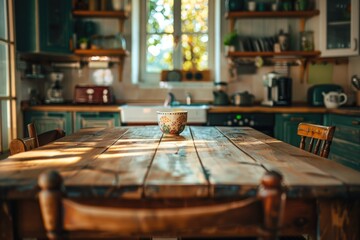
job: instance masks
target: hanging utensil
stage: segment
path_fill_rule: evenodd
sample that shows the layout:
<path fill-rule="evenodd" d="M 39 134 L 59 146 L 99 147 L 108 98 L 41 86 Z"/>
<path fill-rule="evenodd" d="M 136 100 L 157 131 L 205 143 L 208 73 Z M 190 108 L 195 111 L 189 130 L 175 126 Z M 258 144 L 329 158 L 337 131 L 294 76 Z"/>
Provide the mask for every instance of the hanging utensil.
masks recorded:
<path fill-rule="evenodd" d="M 358 90 L 360 90 L 360 78 L 358 77 L 356 76 L 358 75 L 353 75 L 351 78 L 351 82 L 354 87 Z"/>

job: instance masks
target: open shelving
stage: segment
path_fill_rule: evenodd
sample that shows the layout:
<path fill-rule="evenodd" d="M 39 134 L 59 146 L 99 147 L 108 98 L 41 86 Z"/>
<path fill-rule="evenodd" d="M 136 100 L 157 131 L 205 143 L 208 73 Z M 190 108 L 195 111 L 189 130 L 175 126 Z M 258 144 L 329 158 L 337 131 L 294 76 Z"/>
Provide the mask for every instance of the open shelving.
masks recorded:
<path fill-rule="evenodd" d="M 229 20 L 230 28 L 230 32 L 234 31 L 236 22 L 239 19 L 266 18 L 277 18 L 281 19 L 294 18 L 299 18 L 299 31 L 305 31 L 305 20 L 312 17 L 319 15 L 320 11 L 316 9 L 317 10 L 295 11 L 245 11 L 227 12 L 224 17 Z M 252 52 L 246 51 L 242 52 L 238 51 L 230 51 L 226 53 L 226 57 L 233 58 L 270 57 L 284 56 L 287 57 L 316 58 L 322 53 L 319 51 L 295 51 L 273 52 Z"/>
<path fill-rule="evenodd" d="M 72 10 L 73 17 L 82 18 L 109 18 L 118 19 L 119 23 L 119 32 L 123 33 L 124 26 L 124 22 L 128 17 L 128 12 L 124 10 L 117 11 L 111 10 L 112 11 L 106 10 L 102 11 L 80 10 Z M 121 49 L 74 49 L 74 54 L 80 56 L 106 56 L 117 57 L 119 60 L 119 81 L 123 80 L 122 79 L 122 75 L 123 69 L 124 57 L 128 56 L 128 51 Z"/>

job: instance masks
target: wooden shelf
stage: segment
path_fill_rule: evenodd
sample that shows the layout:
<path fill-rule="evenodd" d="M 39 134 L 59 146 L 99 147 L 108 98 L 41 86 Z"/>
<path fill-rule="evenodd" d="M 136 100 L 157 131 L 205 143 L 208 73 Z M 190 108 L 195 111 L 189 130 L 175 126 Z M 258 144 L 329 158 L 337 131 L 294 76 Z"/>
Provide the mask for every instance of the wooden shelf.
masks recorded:
<path fill-rule="evenodd" d="M 235 12 L 229 12 L 225 14 L 226 19 L 230 19 L 249 18 L 309 18 L 320 14 L 319 10 L 310 10 L 308 11 L 276 11 L 256 12 L 243 11 Z"/>
<path fill-rule="evenodd" d="M 300 31 L 304 31 L 305 29 L 305 19 L 313 17 L 319 15 L 320 11 L 318 10 L 309 10 L 307 11 L 274 11 L 254 12 L 244 11 L 234 12 L 230 12 L 226 13 L 225 17 L 229 20 L 230 24 L 230 31 L 233 31 L 235 28 L 236 19 L 262 18 L 299 18 L 300 20 Z"/>
<path fill-rule="evenodd" d="M 106 18 L 110 18 L 127 19 L 128 17 L 128 13 L 125 11 L 97 11 L 79 10 L 73 10 L 73 12 L 72 13 L 74 17 L 87 17 Z"/>
<path fill-rule="evenodd" d="M 276 52 L 240 52 L 234 51 L 236 52 L 229 52 L 227 53 L 227 57 L 235 58 L 240 57 L 258 57 L 256 56 L 265 57 L 284 56 L 289 56 L 287 57 L 293 56 L 312 57 L 316 57 L 320 55 L 322 53 L 319 51 L 296 51 Z"/>
<path fill-rule="evenodd" d="M 123 28 L 124 22 L 128 17 L 128 13 L 127 12 L 123 10 L 119 11 L 99 11 L 79 10 L 73 10 L 72 13 L 74 17 L 78 17 L 97 18 L 111 18 L 118 19 L 119 21 L 119 31 L 122 32 L 123 32 Z"/>
<path fill-rule="evenodd" d="M 81 60 L 80 57 L 72 54 L 61 54 L 55 53 L 57 54 L 51 53 L 35 52 L 31 52 L 29 53 L 20 53 L 20 59 L 24 61 L 38 63 L 60 62 L 77 62 Z"/>
<path fill-rule="evenodd" d="M 78 55 L 87 56 L 122 56 L 124 57 L 128 55 L 128 53 L 126 50 L 120 49 L 75 49 L 74 52 L 74 54 Z"/>
<path fill-rule="evenodd" d="M 122 81 L 123 66 L 124 62 L 124 56 L 125 58 L 128 54 L 128 51 L 121 49 L 76 49 L 75 51 L 74 49 L 74 54 L 80 56 L 109 56 L 118 57 L 119 61 L 118 65 L 119 73 L 119 81 Z"/>

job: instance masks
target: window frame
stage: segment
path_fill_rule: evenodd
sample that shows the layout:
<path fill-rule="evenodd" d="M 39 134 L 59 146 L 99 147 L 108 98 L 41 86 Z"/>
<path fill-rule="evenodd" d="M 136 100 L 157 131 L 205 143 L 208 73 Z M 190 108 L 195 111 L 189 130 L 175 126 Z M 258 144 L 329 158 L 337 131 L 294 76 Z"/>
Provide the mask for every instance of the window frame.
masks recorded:
<path fill-rule="evenodd" d="M 139 74 L 133 73 L 133 77 L 132 82 L 136 84 L 140 84 L 144 86 L 155 86 L 159 87 L 161 73 L 150 73 L 146 72 L 146 31 L 147 9 L 146 4 L 144 4 L 140 1 L 140 2 L 133 0 L 133 14 L 139 13 L 140 24 L 139 25 L 139 29 L 134 28 L 135 18 L 132 19 L 133 23 L 133 32 L 132 36 L 136 36 L 133 33 L 138 34 L 139 38 L 138 42 L 133 40 L 133 47 L 132 52 L 138 51 L 139 56 L 137 63 L 134 61 L 132 62 L 132 66 L 137 65 L 137 67 L 133 67 L 133 71 L 137 71 Z M 217 24 L 215 13 L 216 6 L 218 1 L 214 0 L 209 0 L 208 36 L 209 38 L 208 47 L 208 68 L 212 70 L 212 77 L 213 79 L 217 70 L 215 66 L 216 66 L 215 58 L 218 45 L 216 35 L 216 26 L 220 26 L 220 22 Z M 188 85 L 193 86 L 212 86 L 207 82 L 202 83 L 171 83 L 174 85 L 178 85 L 183 87 Z M 174 35 L 181 35 L 177 31 L 181 32 L 180 25 L 180 21 L 178 21 L 178 26 L 174 26 Z M 180 59 L 177 61 L 175 60 L 174 64 L 175 68 L 181 65 Z M 175 9 L 179 9 L 180 4 L 180 0 L 174 0 L 174 4 L 179 6 Z M 174 11 L 174 17 L 180 17 Z M 133 51 L 135 46 L 138 46 L 138 50 Z M 178 51 L 182 51 L 180 47 Z M 180 11 L 177 12 L 180 14 Z"/>
<path fill-rule="evenodd" d="M 7 81 L 9 90 L 6 96 L 0 96 L 0 116 L 2 120 L 0 126 L 0 154 L 7 152 L 9 149 L 9 144 L 11 140 L 17 137 L 16 119 L 16 101 L 15 78 L 15 52 L 14 29 L 14 15 L 13 0 L 3 0 L 5 5 L 5 10 L 4 8 L 6 23 L 6 30 L 7 30 L 5 38 L 0 38 L 0 42 L 6 46 L 7 50 L 7 58 L 4 60 L 7 61 Z"/>

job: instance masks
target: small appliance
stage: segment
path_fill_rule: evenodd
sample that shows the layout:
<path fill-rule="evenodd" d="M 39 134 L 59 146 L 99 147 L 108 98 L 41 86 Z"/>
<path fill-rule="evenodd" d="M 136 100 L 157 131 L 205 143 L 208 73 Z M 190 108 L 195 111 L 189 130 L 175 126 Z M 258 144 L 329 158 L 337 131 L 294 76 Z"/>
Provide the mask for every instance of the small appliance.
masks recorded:
<path fill-rule="evenodd" d="M 110 104 L 114 102 L 114 98 L 112 93 L 112 89 L 108 86 L 91 86 L 93 85 L 85 86 L 81 86 L 77 85 L 75 86 L 74 97 L 74 103 L 81 104 L 81 103 L 88 104 Z"/>
<path fill-rule="evenodd" d="M 326 93 L 334 91 L 337 92 L 343 92 L 343 88 L 341 86 L 334 84 L 317 84 L 319 85 L 315 85 L 309 88 L 307 92 L 307 100 L 309 105 L 314 106 L 324 106 L 324 98 L 323 93 Z"/>
<path fill-rule="evenodd" d="M 275 116 L 273 113 L 257 113 L 245 112 L 223 113 L 214 113 L 212 112 L 207 114 L 207 121 L 206 125 L 209 126 L 249 126 L 270 136 L 274 136 Z"/>
<path fill-rule="evenodd" d="M 214 98 L 213 104 L 216 105 L 229 105 L 229 97 L 227 93 L 226 94 L 227 87 L 227 83 L 225 82 L 216 82 L 214 83 L 216 91 L 215 89 L 213 92 Z"/>
<path fill-rule="evenodd" d="M 50 87 L 47 91 L 45 102 L 48 103 L 62 103 L 64 102 L 63 93 L 63 87 L 62 89 L 61 83 L 63 79 L 63 73 L 59 72 L 53 72 L 49 74 L 49 78 L 52 83 Z"/>
<path fill-rule="evenodd" d="M 254 103 L 255 97 L 254 95 L 249 93 L 250 92 L 244 91 L 246 92 L 239 93 L 241 92 L 235 93 L 231 96 L 231 101 L 233 105 L 238 106 L 252 106 Z"/>
<path fill-rule="evenodd" d="M 291 105 L 292 95 L 292 79 L 288 77 L 283 76 L 276 72 L 271 72 L 269 73 L 264 75 L 263 78 L 263 84 L 265 88 L 265 97 L 261 104 L 263 105 L 270 106 L 287 106 Z"/>

